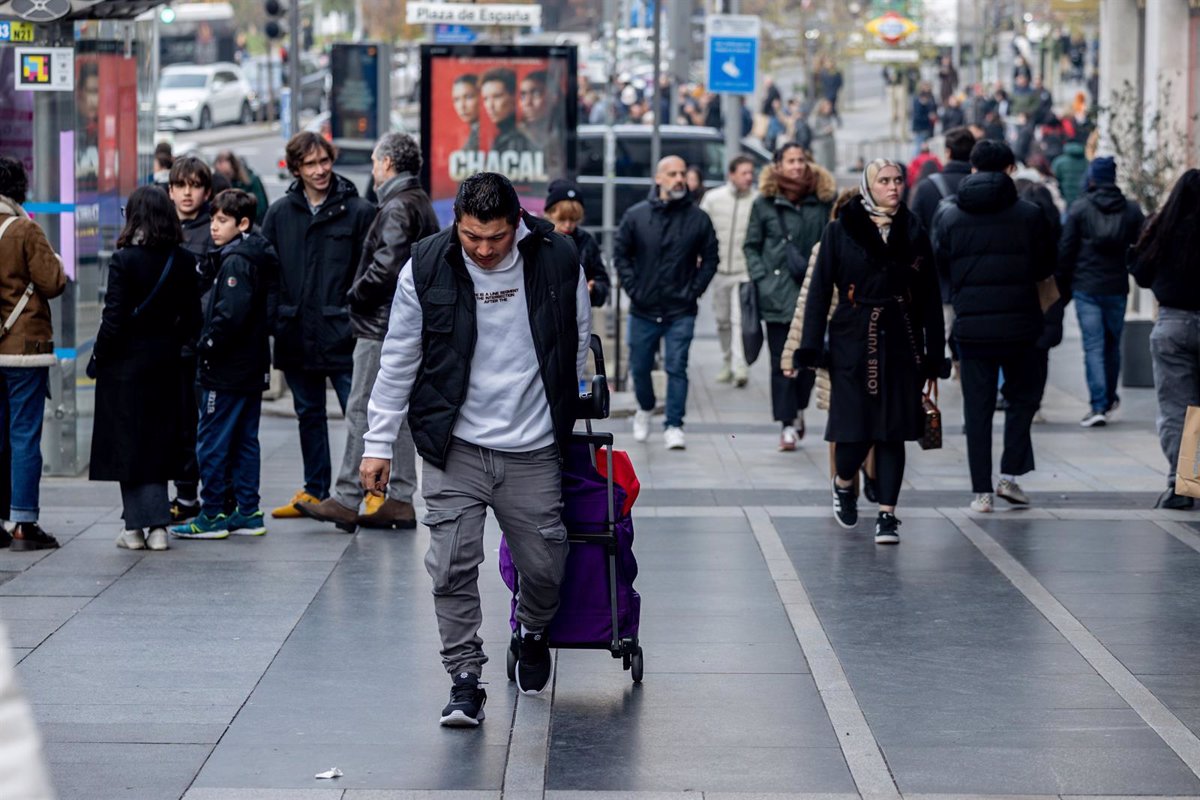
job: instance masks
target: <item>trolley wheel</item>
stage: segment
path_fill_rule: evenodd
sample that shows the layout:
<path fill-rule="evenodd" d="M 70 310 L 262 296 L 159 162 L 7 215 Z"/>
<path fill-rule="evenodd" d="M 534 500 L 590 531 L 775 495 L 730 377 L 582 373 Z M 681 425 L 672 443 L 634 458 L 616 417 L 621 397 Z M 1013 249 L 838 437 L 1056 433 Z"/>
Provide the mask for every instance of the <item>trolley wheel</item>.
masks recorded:
<path fill-rule="evenodd" d="M 514 647 L 510 642 L 510 646 L 506 650 L 506 668 L 508 680 L 513 682 L 515 679 L 515 673 L 517 661 L 517 654 L 515 651 Z"/>
<path fill-rule="evenodd" d="M 631 676 L 634 683 L 640 684 L 642 682 L 644 666 L 642 648 L 639 646 L 630 657 Z"/>

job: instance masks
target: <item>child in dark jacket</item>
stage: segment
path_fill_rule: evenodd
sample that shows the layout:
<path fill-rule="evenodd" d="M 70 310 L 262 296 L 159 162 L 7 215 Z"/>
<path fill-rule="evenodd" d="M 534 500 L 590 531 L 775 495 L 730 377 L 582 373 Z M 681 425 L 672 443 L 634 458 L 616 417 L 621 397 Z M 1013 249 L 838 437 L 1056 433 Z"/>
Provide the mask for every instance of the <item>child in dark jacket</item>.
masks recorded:
<path fill-rule="evenodd" d="M 269 383 L 269 298 L 279 267 L 275 251 L 262 235 L 249 232 L 255 218 L 256 199 L 244 190 L 231 189 L 219 193 L 213 201 L 211 232 L 215 246 L 207 274 L 214 275 L 205 303 L 203 327 L 198 342 L 200 405 L 197 452 L 202 480 L 201 513 L 193 522 L 172 528 L 172 534 L 180 538 L 218 539 L 234 535 L 265 535 L 264 517 L 259 507 L 260 450 L 258 438 L 262 393 Z M 225 513 L 230 495 L 237 504 L 232 513 Z"/>

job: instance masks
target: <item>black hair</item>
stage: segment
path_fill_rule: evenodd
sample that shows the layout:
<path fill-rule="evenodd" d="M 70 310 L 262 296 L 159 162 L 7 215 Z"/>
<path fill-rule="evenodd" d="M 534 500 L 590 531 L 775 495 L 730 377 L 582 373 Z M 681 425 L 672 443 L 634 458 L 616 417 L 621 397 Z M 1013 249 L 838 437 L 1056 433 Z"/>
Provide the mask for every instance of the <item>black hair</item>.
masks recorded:
<path fill-rule="evenodd" d="M 1150 219 L 1144 228 L 1135 247 L 1135 254 L 1138 260 L 1161 265 L 1171 260 L 1197 260 L 1200 237 L 1197 232 L 1200 227 L 1200 169 L 1193 168 L 1188 170 L 1179 178 L 1163 206 Z"/>
<path fill-rule="evenodd" d="M 243 190 L 231 188 L 217 194 L 211 204 L 213 213 L 220 212 L 240 223 L 241 220 L 246 219 L 253 223 L 256 217 L 257 203 L 255 196 Z"/>
<path fill-rule="evenodd" d="M 478 88 L 478 76 L 472 73 L 467 73 L 459 76 L 454 80 L 452 85 L 465 84 L 469 84 L 474 88 Z"/>
<path fill-rule="evenodd" d="M 522 81 L 530 80 L 541 84 L 545 87 L 548 83 L 548 74 L 546 70 L 538 70 L 526 74 L 522 79 Z"/>
<path fill-rule="evenodd" d="M 785 154 L 788 150 L 796 148 L 800 149 L 805 155 L 806 161 L 808 157 L 808 150 L 799 142 L 792 140 L 785 143 L 777 148 L 773 156 L 773 164 L 780 165 Z"/>
<path fill-rule="evenodd" d="M 481 172 L 467 178 L 460 184 L 454 203 L 455 221 L 460 221 L 463 216 L 470 216 L 484 223 L 503 218 L 509 224 L 516 225 L 519 219 L 521 208 L 517 192 L 507 177 L 499 173 Z"/>
<path fill-rule="evenodd" d="M 945 146 L 950 155 L 951 160 L 963 162 L 968 162 L 976 142 L 974 134 L 966 127 L 956 127 L 944 133 Z"/>
<path fill-rule="evenodd" d="M 191 182 L 197 182 L 207 192 L 211 193 L 212 187 L 212 172 L 209 166 L 200 158 L 193 156 L 183 156 L 174 160 L 170 170 L 169 185 L 180 185 Z"/>
<path fill-rule="evenodd" d="M 174 158 L 171 144 L 167 142 L 159 142 L 156 146 L 154 153 L 154 159 L 157 164 L 162 165 L 165 169 L 169 170 L 174 162 Z"/>
<path fill-rule="evenodd" d="M 515 94 L 516 90 L 516 73 L 511 69 L 503 67 L 496 67 L 485 72 L 480 79 L 480 86 L 493 81 L 500 82 L 505 86 L 507 93 L 511 94 Z"/>
<path fill-rule="evenodd" d="M 996 140 L 987 139 L 977 142 L 973 147 L 970 154 L 970 165 L 979 172 L 1004 172 L 1011 167 L 1015 166 L 1016 160 L 1012 149 L 1007 143 Z"/>
<path fill-rule="evenodd" d="M 735 172 L 742 164 L 749 164 L 753 166 L 754 162 L 749 156 L 740 155 L 733 158 L 728 165 L 728 173 L 731 174 Z"/>
<path fill-rule="evenodd" d="M 23 205 L 26 201 L 28 186 L 28 178 L 23 165 L 19 160 L 5 156 L 0 156 L 0 194 L 10 199 L 19 205 Z"/>
<path fill-rule="evenodd" d="M 136 244 L 153 248 L 178 246 L 183 239 L 181 226 L 173 205 L 166 193 L 154 186 L 143 186 L 134 190 L 125 206 L 125 225 L 117 240 L 118 249 Z"/>

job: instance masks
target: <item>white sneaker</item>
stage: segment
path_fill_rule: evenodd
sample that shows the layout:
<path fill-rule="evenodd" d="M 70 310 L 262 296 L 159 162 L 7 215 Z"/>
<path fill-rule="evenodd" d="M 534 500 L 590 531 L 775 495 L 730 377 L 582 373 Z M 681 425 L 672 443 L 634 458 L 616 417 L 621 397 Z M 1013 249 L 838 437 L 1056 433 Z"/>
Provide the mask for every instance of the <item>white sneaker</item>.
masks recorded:
<path fill-rule="evenodd" d="M 1024 492 L 1016 481 L 1004 480 L 1000 480 L 997 486 L 996 494 L 1010 503 L 1017 505 L 1029 505 L 1030 501 L 1028 497 Z"/>
<path fill-rule="evenodd" d="M 644 442 L 648 440 L 650 432 L 650 423 L 652 412 L 638 409 L 633 416 L 633 435 L 635 440 L 639 442 Z"/>
<path fill-rule="evenodd" d="M 146 538 L 146 545 L 148 549 L 155 551 L 163 551 L 169 549 L 167 529 L 159 527 L 150 530 Z"/>
<path fill-rule="evenodd" d="M 140 550 L 146 548 L 146 541 L 142 530 L 125 530 L 120 533 L 116 540 L 116 546 L 123 549 Z"/>
<path fill-rule="evenodd" d="M 980 493 L 970 504 L 970 509 L 978 513 L 991 513 L 993 510 L 993 497 L 991 493 Z"/>
<path fill-rule="evenodd" d="M 664 432 L 664 441 L 666 449 L 671 450 L 681 450 L 686 449 L 685 437 L 683 429 L 679 427 L 667 427 Z"/>
<path fill-rule="evenodd" d="M 717 383 L 730 383 L 733 379 L 733 373 L 728 363 L 726 363 L 718 373 L 715 379 Z"/>
<path fill-rule="evenodd" d="M 742 366 L 738 366 L 734 371 L 733 376 L 734 385 L 738 388 L 742 388 L 746 386 L 748 382 L 748 372 L 746 367 Z"/>
<path fill-rule="evenodd" d="M 782 430 L 779 445 L 779 450 L 785 452 L 795 451 L 797 447 L 798 435 L 796 428 L 792 426 L 785 426 Z"/>

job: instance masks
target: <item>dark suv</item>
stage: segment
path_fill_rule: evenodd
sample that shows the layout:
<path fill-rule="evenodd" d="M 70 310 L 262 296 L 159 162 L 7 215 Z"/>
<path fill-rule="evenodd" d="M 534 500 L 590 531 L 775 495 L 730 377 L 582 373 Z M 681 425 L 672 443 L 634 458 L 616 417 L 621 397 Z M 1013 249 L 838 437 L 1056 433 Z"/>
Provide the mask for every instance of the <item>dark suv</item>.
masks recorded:
<path fill-rule="evenodd" d="M 616 138 L 615 219 L 617 223 L 628 208 L 646 197 L 654 183 L 655 166 L 651 164 L 651 125 L 619 125 L 614 127 Z M 724 133 L 711 127 L 665 125 L 660 128 L 662 156 L 675 155 L 682 157 L 688 165 L 699 166 L 709 187 L 716 186 L 726 181 L 726 165 Z M 582 125 L 577 128 L 577 172 L 590 227 L 597 230 L 601 224 L 605 135 L 606 125 Z M 742 139 L 741 152 L 753 159 L 757 171 L 772 160 L 770 155 L 758 141 L 747 137 Z"/>

